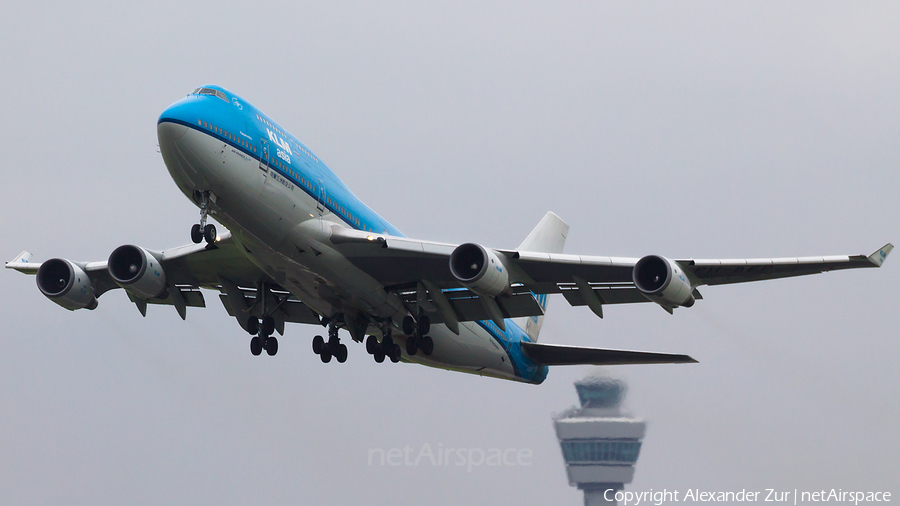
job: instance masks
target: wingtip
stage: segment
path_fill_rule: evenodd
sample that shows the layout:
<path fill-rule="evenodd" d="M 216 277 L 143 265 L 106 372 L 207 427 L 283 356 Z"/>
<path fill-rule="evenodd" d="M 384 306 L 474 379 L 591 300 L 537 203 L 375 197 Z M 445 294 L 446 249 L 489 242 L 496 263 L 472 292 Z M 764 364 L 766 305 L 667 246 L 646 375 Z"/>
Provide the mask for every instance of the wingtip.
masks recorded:
<path fill-rule="evenodd" d="M 36 271 L 40 264 L 35 264 L 31 263 L 33 256 L 31 253 L 26 250 L 21 252 L 17 257 L 10 261 L 5 262 L 5 268 L 15 270 L 26 273 L 31 273 Z"/>
<path fill-rule="evenodd" d="M 875 252 L 868 256 L 868 260 L 873 264 L 878 267 L 882 265 L 894 247 L 891 243 L 887 243 L 887 244 Z"/>

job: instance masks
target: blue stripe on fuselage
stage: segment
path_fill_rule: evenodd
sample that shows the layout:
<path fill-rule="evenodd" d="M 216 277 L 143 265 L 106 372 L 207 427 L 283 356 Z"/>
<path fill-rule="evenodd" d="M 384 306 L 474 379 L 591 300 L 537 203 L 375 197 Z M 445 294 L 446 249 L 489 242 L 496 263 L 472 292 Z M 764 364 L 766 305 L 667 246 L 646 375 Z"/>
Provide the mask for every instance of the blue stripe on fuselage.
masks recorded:
<path fill-rule="evenodd" d="M 539 384 L 546 378 L 548 370 L 547 366 L 539 366 L 530 361 L 521 350 L 521 342 L 530 342 L 529 338 L 521 328 L 510 319 L 505 319 L 506 332 L 502 330 L 490 320 L 474 321 L 477 325 L 486 331 L 506 352 L 514 371 L 515 375 L 529 382 Z"/>

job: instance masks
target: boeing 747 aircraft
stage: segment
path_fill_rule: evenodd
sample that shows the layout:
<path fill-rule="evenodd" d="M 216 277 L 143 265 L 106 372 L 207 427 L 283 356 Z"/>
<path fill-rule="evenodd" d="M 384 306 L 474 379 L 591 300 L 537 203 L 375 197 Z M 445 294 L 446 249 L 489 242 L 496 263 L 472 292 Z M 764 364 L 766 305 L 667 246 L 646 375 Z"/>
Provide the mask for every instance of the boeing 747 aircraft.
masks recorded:
<path fill-rule="evenodd" d="M 536 384 L 545 380 L 548 365 L 590 364 L 695 363 L 689 356 L 544 344 L 537 342 L 549 294 L 561 294 L 572 306 L 586 306 L 602 319 L 604 305 L 651 302 L 672 313 L 675 308 L 692 306 L 701 297 L 697 287 L 813 274 L 833 270 L 881 266 L 893 247 L 889 244 L 869 255 L 763 259 L 675 260 L 653 254 L 638 259 L 561 254 L 569 227 L 553 213 L 547 213 L 516 250 L 494 249 L 472 243 L 457 245 L 410 239 L 366 205 L 306 146 L 256 107 L 222 87 L 203 85 L 162 112 L 157 127 L 160 150 L 169 173 L 182 193 L 200 208 L 200 220 L 191 229 L 192 244 L 160 251 L 127 244 L 114 249 L 106 261 L 80 262 L 57 258 L 38 263 L 25 251 L 5 266 L 36 277 L 39 291 L 66 310 L 95 309 L 102 293 L 121 287 L 143 316 L 149 304 L 172 305 L 184 320 L 187 307 L 206 307 L 202 289 L 216 290 L 228 313 L 250 334 L 250 353 L 276 355 L 286 322 L 327 326 L 327 337 L 312 337 L 312 350 L 325 362 L 346 362 L 348 349 L 339 336 L 342 328 L 378 362 L 401 361 Z M 221 235 L 207 219 L 212 215 L 229 230 Z"/>

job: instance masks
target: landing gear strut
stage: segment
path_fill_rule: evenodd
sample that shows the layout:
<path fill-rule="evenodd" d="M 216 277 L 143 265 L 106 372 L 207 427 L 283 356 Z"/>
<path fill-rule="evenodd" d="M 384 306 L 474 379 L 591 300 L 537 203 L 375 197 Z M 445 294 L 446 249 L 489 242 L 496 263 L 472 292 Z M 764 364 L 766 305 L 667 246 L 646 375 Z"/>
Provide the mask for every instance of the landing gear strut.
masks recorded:
<path fill-rule="evenodd" d="M 278 350 L 278 340 L 272 335 L 276 330 L 276 321 L 274 315 L 288 298 L 280 299 L 271 293 L 270 286 L 266 283 L 260 283 L 257 287 L 256 302 L 261 306 L 257 309 L 264 315 L 261 320 L 252 315 L 248 319 L 245 328 L 251 335 L 255 335 L 250 342 L 250 347 L 252 355 L 260 355 L 264 349 L 270 357 L 276 355 Z M 267 303 L 271 298 L 275 299 L 276 304 L 273 308 Z M 280 330 L 283 334 L 283 322 Z"/>
<path fill-rule="evenodd" d="M 201 218 L 199 224 L 194 224 L 191 229 L 191 238 L 194 243 L 198 244 L 204 240 L 210 245 L 215 241 L 217 236 L 214 224 L 207 224 L 207 220 L 209 212 L 210 191 L 194 191 L 195 200 L 199 200 Z"/>

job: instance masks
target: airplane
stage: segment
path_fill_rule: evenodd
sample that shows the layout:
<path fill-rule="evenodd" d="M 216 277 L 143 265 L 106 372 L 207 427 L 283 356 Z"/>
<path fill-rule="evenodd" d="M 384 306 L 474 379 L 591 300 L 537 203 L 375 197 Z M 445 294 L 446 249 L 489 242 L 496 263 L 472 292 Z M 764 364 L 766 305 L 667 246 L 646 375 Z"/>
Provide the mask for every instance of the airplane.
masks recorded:
<path fill-rule="evenodd" d="M 348 349 L 338 334 L 343 329 L 377 361 L 406 362 L 539 385 L 553 365 L 694 363 L 691 356 L 538 343 L 549 294 L 561 294 L 571 306 L 585 306 L 602 319 L 604 305 L 653 302 L 671 314 L 677 308 L 690 307 L 702 297 L 697 287 L 798 276 L 842 269 L 880 267 L 892 249 L 891 243 L 869 255 L 758 259 L 676 260 L 656 255 L 633 258 L 570 255 L 561 253 L 570 227 L 550 211 L 515 250 L 494 249 L 475 243 L 449 244 L 409 238 L 366 205 L 308 147 L 255 106 L 223 87 L 205 84 L 164 110 L 157 121 L 159 148 L 167 170 L 181 192 L 199 207 L 200 219 L 191 227 L 191 244 L 160 251 L 129 244 L 115 248 L 106 261 L 80 262 L 59 258 L 38 262 L 25 250 L 5 267 L 36 276 L 38 289 L 53 302 L 69 310 L 95 309 L 102 293 L 121 287 L 144 317 L 149 305 L 172 305 L 184 320 L 187 307 L 206 307 L 202 289 L 215 290 L 229 315 L 250 335 L 251 354 L 275 356 L 287 322 L 327 326 L 327 337 L 314 335 L 311 346 L 323 363 L 347 361 Z M 220 235 L 208 218 L 212 216 L 228 229 Z"/>

